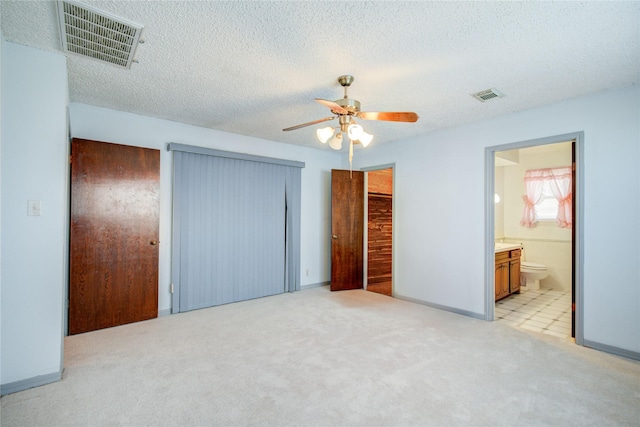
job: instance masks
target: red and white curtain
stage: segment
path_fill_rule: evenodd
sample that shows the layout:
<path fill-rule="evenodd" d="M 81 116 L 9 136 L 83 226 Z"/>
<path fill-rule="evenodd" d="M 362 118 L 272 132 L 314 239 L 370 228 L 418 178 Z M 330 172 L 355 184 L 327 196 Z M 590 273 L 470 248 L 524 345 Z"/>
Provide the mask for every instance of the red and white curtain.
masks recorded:
<path fill-rule="evenodd" d="M 547 168 L 543 169 L 527 170 L 525 174 L 524 181 L 526 193 L 523 197 L 524 203 L 524 209 L 522 218 L 520 224 L 526 227 L 535 227 L 537 222 L 535 206 L 541 202 L 543 198 L 543 192 L 545 185 L 548 185 L 554 198 L 558 200 L 558 213 L 556 219 L 558 226 L 562 228 L 572 228 L 572 172 L 571 167 L 560 167 L 558 168 Z"/>

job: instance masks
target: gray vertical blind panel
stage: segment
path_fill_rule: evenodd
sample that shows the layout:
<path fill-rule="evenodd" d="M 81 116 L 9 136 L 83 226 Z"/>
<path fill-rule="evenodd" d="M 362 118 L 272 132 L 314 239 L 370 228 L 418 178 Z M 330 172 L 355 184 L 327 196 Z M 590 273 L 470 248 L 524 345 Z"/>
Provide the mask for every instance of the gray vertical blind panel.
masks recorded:
<path fill-rule="evenodd" d="M 299 290 L 300 186 L 300 168 L 275 164 L 175 151 L 174 156 L 174 218 L 172 268 L 172 278 L 175 288 L 172 312 L 185 311 L 291 291 Z"/>
<path fill-rule="evenodd" d="M 286 208 L 287 213 L 286 222 L 286 231 L 285 278 L 285 291 L 290 292 L 300 290 L 300 231 L 301 193 L 301 169 L 290 167 L 286 169 Z"/>
<path fill-rule="evenodd" d="M 182 162 L 183 153 L 175 151 L 173 161 L 173 181 L 172 196 L 173 194 L 172 206 L 173 212 L 172 217 L 173 221 L 172 226 L 172 242 L 171 265 L 171 280 L 172 302 L 171 312 L 174 314 L 178 312 L 180 307 L 179 292 L 175 289 L 175 285 L 178 285 L 181 274 L 180 265 L 181 267 L 181 235 L 180 231 L 181 227 L 181 221 L 180 208 L 182 205 L 182 192 L 180 189 L 183 180 L 182 175 L 183 171 Z"/>

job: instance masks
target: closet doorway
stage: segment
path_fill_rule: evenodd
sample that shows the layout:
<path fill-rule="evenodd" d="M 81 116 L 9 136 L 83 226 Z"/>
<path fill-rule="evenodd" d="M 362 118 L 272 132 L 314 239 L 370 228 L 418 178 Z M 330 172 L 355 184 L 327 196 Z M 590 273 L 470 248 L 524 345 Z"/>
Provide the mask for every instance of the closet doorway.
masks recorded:
<path fill-rule="evenodd" d="M 366 290 L 393 297 L 392 258 L 393 238 L 392 234 L 393 224 L 393 168 L 388 168 L 368 171 L 366 184 L 367 192 L 367 220 L 366 239 L 367 243 L 366 270 Z"/>
<path fill-rule="evenodd" d="M 300 290 L 300 217 L 301 173 L 304 163 L 174 143 L 169 143 L 169 149 L 172 153 L 174 169 L 173 174 L 172 313 L 183 312 Z"/>

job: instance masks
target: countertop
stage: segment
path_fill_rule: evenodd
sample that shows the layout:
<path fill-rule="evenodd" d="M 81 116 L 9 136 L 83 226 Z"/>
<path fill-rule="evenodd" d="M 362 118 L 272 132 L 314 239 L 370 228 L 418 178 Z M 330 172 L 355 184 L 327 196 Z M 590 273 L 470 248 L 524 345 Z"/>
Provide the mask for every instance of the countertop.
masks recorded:
<path fill-rule="evenodd" d="M 494 246 L 495 253 L 497 253 L 511 250 L 516 249 L 520 249 L 522 244 L 518 243 L 495 243 Z"/>

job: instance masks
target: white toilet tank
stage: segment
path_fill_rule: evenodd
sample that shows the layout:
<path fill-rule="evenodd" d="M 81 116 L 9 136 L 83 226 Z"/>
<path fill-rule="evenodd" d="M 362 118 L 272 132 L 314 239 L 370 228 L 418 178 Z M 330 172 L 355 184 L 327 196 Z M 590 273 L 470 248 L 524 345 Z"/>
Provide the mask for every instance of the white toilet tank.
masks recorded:
<path fill-rule="evenodd" d="M 536 262 L 527 261 L 525 255 L 525 251 L 523 247 L 521 250 L 521 271 L 522 269 L 533 270 L 546 270 L 547 266 L 543 264 L 535 263 Z"/>

